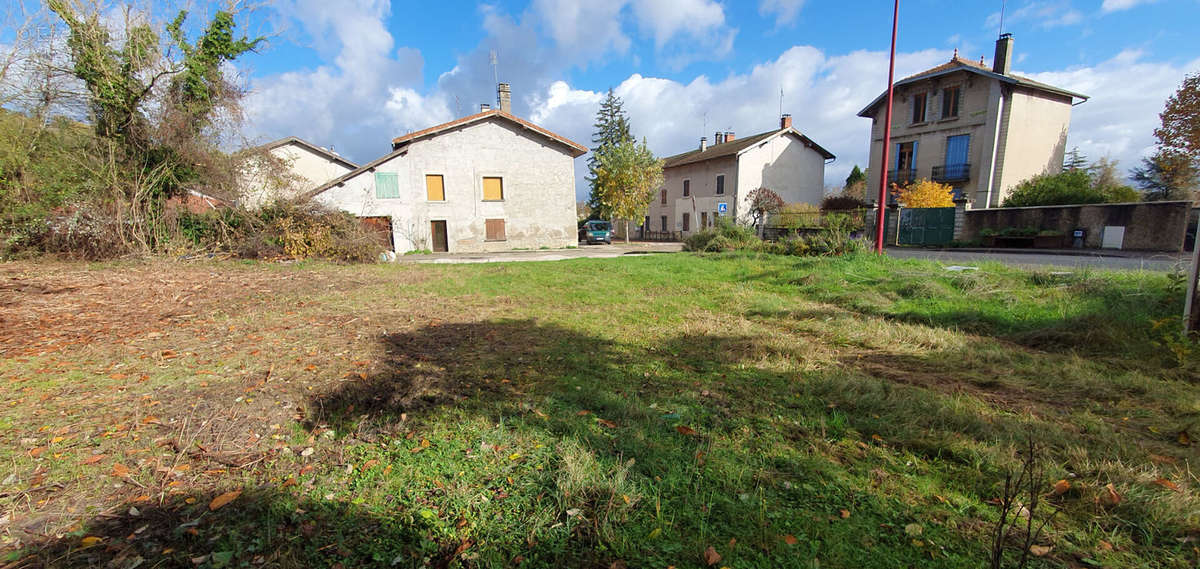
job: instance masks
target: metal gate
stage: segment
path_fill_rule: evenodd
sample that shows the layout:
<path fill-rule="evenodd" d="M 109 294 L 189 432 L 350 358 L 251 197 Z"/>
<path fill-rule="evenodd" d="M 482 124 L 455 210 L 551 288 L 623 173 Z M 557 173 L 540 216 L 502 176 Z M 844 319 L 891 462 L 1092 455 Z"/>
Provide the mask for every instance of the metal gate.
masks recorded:
<path fill-rule="evenodd" d="M 901 245 L 945 245 L 953 241 L 955 217 L 955 208 L 950 206 L 945 208 L 901 208 L 897 236 L 897 243 Z M 887 215 L 893 215 L 890 210 Z"/>

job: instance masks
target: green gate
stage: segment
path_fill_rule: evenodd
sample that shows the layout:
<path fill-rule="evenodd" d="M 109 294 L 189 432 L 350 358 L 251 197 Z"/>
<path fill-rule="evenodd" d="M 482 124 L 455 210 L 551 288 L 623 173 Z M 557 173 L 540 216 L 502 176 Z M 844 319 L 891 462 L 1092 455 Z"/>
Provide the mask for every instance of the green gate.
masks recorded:
<path fill-rule="evenodd" d="M 955 217 L 955 208 L 950 206 L 945 208 L 901 208 L 897 240 L 900 245 L 945 245 L 953 241 Z M 889 218 L 893 212 L 889 211 Z"/>

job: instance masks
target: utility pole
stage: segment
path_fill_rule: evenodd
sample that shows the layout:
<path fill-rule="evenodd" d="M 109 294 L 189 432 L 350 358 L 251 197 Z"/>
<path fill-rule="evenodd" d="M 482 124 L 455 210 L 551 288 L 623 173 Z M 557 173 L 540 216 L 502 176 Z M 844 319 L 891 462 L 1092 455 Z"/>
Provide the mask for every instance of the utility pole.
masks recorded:
<path fill-rule="evenodd" d="M 884 135 L 882 143 L 881 165 L 879 175 L 879 198 L 877 204 L 877 209 L 875 250 L 877 254 L 883 254 L 883 246 L 886 202 L 887 178 L 890 144 L 890 135 L 892 119 L 896 41 L 898 25 L 898 8 L 899 0 L 894 0 L 894 8 L 886 104 L 884 128 Z"/>

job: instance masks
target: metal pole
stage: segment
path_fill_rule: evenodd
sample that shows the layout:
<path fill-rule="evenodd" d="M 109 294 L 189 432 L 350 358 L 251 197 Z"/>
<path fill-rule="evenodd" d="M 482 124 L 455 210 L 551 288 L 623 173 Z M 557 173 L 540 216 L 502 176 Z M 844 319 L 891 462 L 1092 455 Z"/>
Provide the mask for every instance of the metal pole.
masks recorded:
<path fill-rule="evenodd" d="M 1197 326 L 1200 325 L 1200 315 L 1197 314 L 1199 306 L 1197 306 L 1197 287 L 1198 275 L 1200 275 L 1200 235 L 1198 235 L 1193 244 L 1192 264 L 1189 274 L 1189 280 L 1185 302 L 1184 315 L 1184 330 L 1185 334 L 1195 331 Z"/>
<path fill-rule="evenodd" d="M 898 8 L 899 0 L 894 0 L 893 26 L 892 33 L 884 130 L 884 135 L 882 145 L 882 158 L 879 175 L 879 192 L 878 211 L 876 223 L 876 238 L 875 249 L 878 254 L 883 254 L 883 246 L 886 200 L 887 175 L 889 163 L 890 135 L 892 116 L 896 42 L 898 23 Z"/>

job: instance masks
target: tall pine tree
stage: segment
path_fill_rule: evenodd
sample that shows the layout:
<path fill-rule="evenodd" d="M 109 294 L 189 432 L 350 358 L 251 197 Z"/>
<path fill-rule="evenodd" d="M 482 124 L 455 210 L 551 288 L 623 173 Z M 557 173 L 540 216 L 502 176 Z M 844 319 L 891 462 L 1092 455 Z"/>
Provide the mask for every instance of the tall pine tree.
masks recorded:
<path fill-rule="evenodd" d="M 610 88 L 605 99 L 601 104 L 594 126 L 595 131 L 591 140 L 593 144 L 592 155 L 588 161 L 589 174 L 586 178 L 591 188 L 587 204 L 591 210 L 590 219 L 611 219 L 612 210 L 602 202 L 598 188 L 598 172 L 601 156 L 626 143 L 633 144 L 634 140 L 631 134 L 629 120 L 622 107 L 623 101 L 614 95 L 613 90 Z"/>

